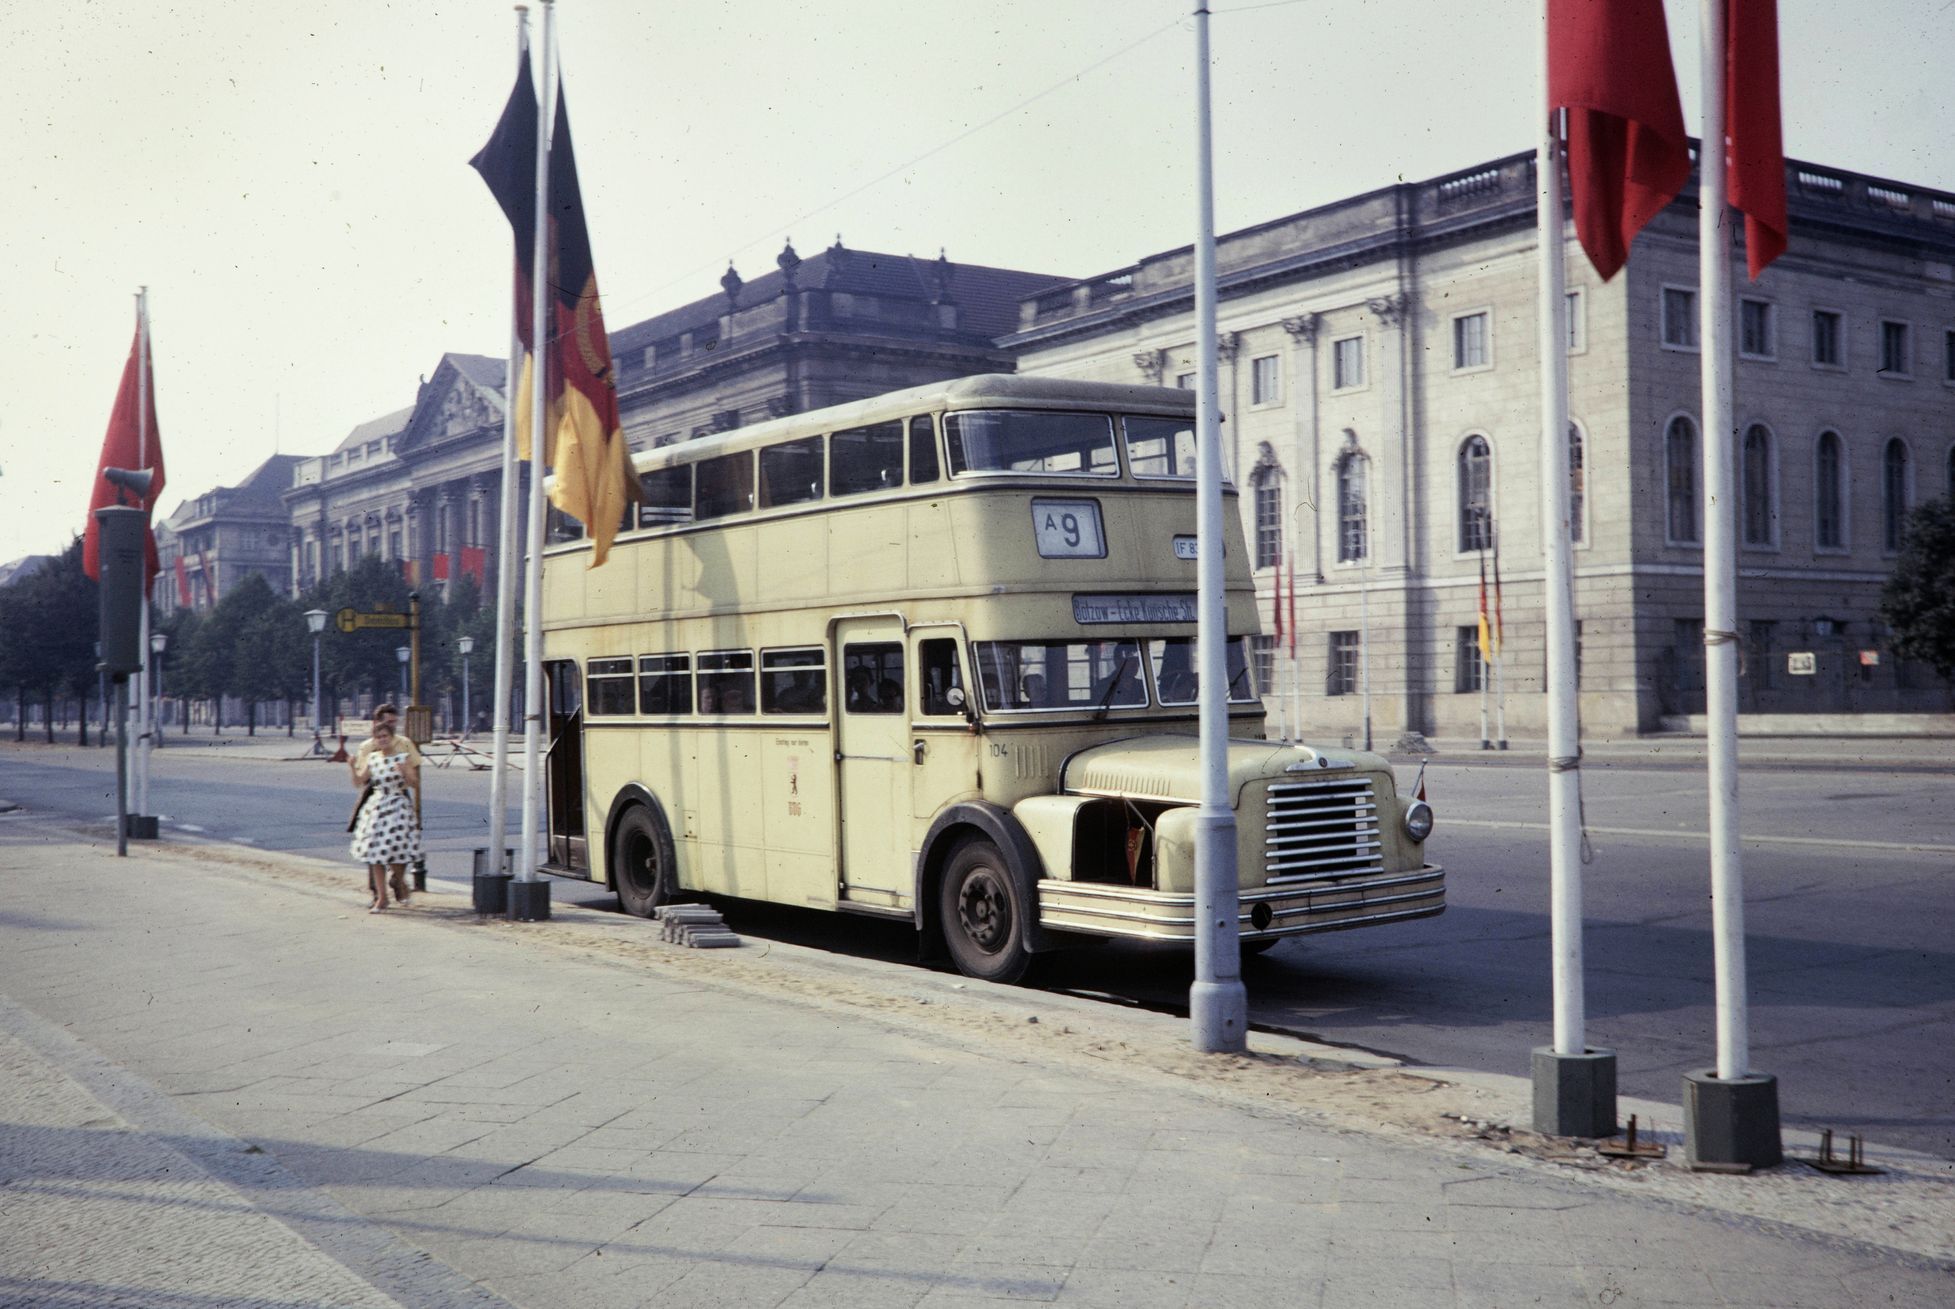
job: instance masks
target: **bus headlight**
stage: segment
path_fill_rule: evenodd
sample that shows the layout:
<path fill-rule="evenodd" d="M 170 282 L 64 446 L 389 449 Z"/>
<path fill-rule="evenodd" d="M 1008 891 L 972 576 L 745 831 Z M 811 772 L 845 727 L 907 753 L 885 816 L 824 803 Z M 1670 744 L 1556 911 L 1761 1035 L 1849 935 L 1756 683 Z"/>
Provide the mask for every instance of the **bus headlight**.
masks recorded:
<path fill-rule="evenodd" d="M 1431 834 L 1434 824 L 1434 814 L 1429 804 L 1421 800 L 1414 800 L 1405 809 L 1402 821 L 1405 831 L 1413 841 L 1423 843 Z"/>

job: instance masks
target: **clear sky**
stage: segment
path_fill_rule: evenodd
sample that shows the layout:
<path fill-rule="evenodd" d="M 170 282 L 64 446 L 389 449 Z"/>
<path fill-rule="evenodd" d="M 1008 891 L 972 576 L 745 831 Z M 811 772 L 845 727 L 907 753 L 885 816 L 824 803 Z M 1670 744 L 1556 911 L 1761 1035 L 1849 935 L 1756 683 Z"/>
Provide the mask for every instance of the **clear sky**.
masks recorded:
<path fill-rule="evenodd" d="M 150 286 L 159 418 L 170 477 L 162 507 L 240 479 L 269 454 L 327 451 L 358 423 L 412 403 L 417 383 L 448 350 L 502 356 L 508 345 L 509 230 L 467 160 L 487 137 L 514 75 L 514 11 L 502 0 L 350 0 L 311 6 L 230 0 L 50 0 L 8 7 L 9 72 L 0 82 L 1 263 L 9 279 L 0 303 L 0 560 L 60 549 L 82 526 L 105 425 L 133 329 L 133 292 Z M 682 3 L 561 0 L 559 43 L 605 311 L 612 330 L 713 292 L 729 258 L 750 278 L 767 271 L 786 236 L 808 255 L 840 237 L 850 246 L 1086 277 L 1193 240 L 1192 26 L 1189 0 L 694 0 Z M 1533 147 L 1539 0 L 1213 0 L 1217 223 L 1222 231 Z M 1954 192 L 1955 0 L 1780 0 L 1786 150 L 1797 157 Z M 1686 122 L 1697 122 L 1697 4 L 1669 2 Z"/>

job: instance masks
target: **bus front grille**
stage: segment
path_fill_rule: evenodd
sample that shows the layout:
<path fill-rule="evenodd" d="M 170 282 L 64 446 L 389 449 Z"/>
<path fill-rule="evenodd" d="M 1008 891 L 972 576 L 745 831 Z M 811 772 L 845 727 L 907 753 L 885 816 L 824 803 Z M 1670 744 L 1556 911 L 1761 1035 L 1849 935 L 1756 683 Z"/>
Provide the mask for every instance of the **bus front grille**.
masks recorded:
<path fill-rule="evenodd" d="M 1275 884 L 1328 879 L 1383 872 L 1382 844 L 1375 796 L 1369 778 L 1359 775 L 1319 780 L 1272 783 L 1269 793 L 1264 856 L 1267 883 Z"/>

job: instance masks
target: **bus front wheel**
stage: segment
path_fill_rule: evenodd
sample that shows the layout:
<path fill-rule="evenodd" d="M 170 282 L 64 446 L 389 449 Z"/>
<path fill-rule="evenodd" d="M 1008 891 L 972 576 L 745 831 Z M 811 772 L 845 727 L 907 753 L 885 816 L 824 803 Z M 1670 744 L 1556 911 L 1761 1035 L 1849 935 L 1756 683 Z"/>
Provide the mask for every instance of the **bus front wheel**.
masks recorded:
<path fill-rule="evenodd" d="M 939 912 L 945 943 L 959 971 L 974 978 L 1009 984 L 1022 979 L 1032 958 L 1025 945 L 1025 907 L 1000 851 L 989 841 L 978 837 L 961 844 L 949 859 L 940 885 Z"/>
<path fill-rule="evenodd" d="M 624 912 L 640 917 L 651 917 L 654 911 L 671 900 L 672 848 L 669 831 L 660 813 L 639 803 L 628 809 L 619 821 L 613 838 L 611 867 L 613 882 Z"/>

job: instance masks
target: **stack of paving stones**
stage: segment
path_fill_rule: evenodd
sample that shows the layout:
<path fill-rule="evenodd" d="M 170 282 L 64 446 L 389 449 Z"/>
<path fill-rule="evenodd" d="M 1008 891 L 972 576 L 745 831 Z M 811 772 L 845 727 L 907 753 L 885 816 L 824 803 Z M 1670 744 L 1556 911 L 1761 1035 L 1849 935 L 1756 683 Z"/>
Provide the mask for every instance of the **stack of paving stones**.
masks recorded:
<path fill-rule="evenodd" d="M 658 912 L 662 927 L 662 939 L 692 948 L 731 948 L 740 946 L 740 937 L 725 926 L 721 913 L 703 905 L 672 905 L 663 907 Z"/>

